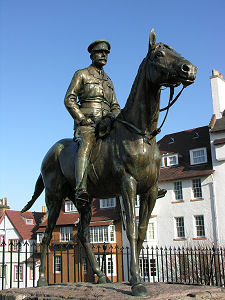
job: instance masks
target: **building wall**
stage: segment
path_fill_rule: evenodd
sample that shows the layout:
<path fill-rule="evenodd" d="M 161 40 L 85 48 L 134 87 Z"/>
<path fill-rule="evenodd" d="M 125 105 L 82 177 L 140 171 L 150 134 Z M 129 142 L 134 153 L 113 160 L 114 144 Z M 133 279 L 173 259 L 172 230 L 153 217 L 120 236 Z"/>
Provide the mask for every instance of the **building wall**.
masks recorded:
<path fill-rule="evenodd" d="M 215 206 L 214 208 L 216 217 L 215 220 L 218 232 L 217 235 L 218 244 L 224 247 L 225 243 L 225 204 L 224 206 L 225 200 L 225 185 L 224 181 L 225 177 L 225 152 L 224 145 L 215 145 L 213 144 L 214 140 L 219 139 L 225 138 L 225 130 L 224 132 L 216 133 L 212 133 L 210 134 L 211 140 L 211 146 L 212 156 L 213 168 L 215 171 L 212 177 L 213 179 L 213 189 L 215 201 Z"/>
<path fill-rule="evenodd" d="M 62 243 L 60 240 L 60 226 L 58 226 L 54 229 L 51 242 L 49 248 L 49 254 L 47 259 L 46 257 L 46 265 L 48 265 L 46 272 L 46 277 L 49 281 L 49 283 L 72 282 L 88 281 L 90 282 L 97 281 L 97 277 L 93 273 L 91 266 L 88 260 L 85 252 L 83 248 L 75 237 L 77 233 L 77 226 L 73 226 L 73 236 L 75 240 L 71 241 L 68 247 L 68 243 Z M 121 252 L 122 242 L 122 238 L 121 221 L 116 221 L 118 222 L 114 222 L 115 228 L 115 234 L 116 236 L 115 243 L 105 243 L 106 247 L 106 251 L 104 253 L 103 247 L 104 243 L 93 243 L 93 250 L 96 256 L 100 258 L 100 262 L 102 262 L 102 256 L 106 254 L 107 263 L 112 256 L 113 262 L 113 274 L 108 275 L 111 281 L 123 281 L 123 275 L 121 266 L 123 265 Z M 62 268 L 60 272 L 54 272 L 54 265 L 56 258 L 56 256 L 60 256 L 62 260 Z M 86 258 L 87 265 L 87 273 L 84 272 L 83 263 Z M 38 244 L 38 251 L 40 251 L 40 244 Z M 116 244 L 118 248 L 116 250 Z M 98 223 L 95 224 L 98 226 Z"/>
<path fill-rule="evenodd" d="M 202 177 L 202 199 L 193 199 L 192 184 L 192 179 L 186 179 L 182 180 L 183 194 L 183 201 L 179 201 L 175 200 L 174 191 L 174 181 L 164 182 L 160 182 L 160 188 L 164 188 L 167 189 L 167 193 L 165 197 L 157 200 L 153 213 L 157 215 L 158 242 L 158 246 L 167 247 L 181 246 L 179 247 L 187 246 L 212 245 L 214 241 L 213 230 L 212 213 L 211 209 L 212 195 L 211 189 L 212 181 L 210 176 L 206 177 Z M 205 238 L 197 238 L 195 231 L 195 223 L 194 216 L 203 214 L 205 225 Z M 185 239 L 180 239 L 176 237 L 175 217 L 184 217 Z"/>
<path fill-rule="evenodd" d="M 4 278 L 4 284 L 3 288 L 6 289 L 11 287 L 15 288 L 19 286 L 21 288 L 26 286 L 31 288 L 33 285 L 33 280 L 30 273 L 30 268 L 33 268 L 33 263 L 29 261 L 29 257 L 30 258 L 33 252 L 33 246 L 34 240 L 21 240 L 21 238 L 7 216 L 5 216 L 0 225 L 0 235 L 4 235 L 5 246 L 1 245 L 0 248 L 0 265 L 3 265 L 3 259 L 6 267 L 6 274 Z M 20 254 L 18 257 L 18 251 L 11 251 L 11 247 L 9 246 L 10 240 L 16 240 L 21 241 L 21 247 Z M 22 277 L 18 285 L 18 281 L 15 276 L 16 268 L 19 264 L 22 269 Z M 36 285 L 37 283 L 38 267 L 35 263 L 35 277 L 34 284 Z M 2 287 L 2 268 L 0 271 L 1 272 L 0 277 L 1 277 L 0 284 L 0 290 Z M 26 273 L 27 275 L 27 282 L 26 279 Z"/>

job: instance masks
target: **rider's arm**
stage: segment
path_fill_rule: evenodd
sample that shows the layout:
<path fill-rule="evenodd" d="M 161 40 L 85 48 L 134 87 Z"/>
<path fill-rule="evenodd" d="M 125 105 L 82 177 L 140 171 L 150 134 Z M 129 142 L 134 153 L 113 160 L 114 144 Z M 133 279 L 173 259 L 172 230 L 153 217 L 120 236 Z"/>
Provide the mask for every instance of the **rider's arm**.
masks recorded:
<path fill-rule="evenodd" d="M 111 82 L 113 89 L 112 100 L 110 106 L 110 114 L 114 116 L 115 117 L 120 113 L 121 109 L 116 97 L 114 88 L 112 82 Z"/>
<path fill-rule="evenodd" d="M 74 75 L 70 84 L 67 91 L 64 101 L 64 103 L 71 116 L 72 116 L 76 123 L 77 124 L 81 123 L 82 121 L 86 119 L 84 115 L 79 108 L 79 106 L 77 102 L 77 97 L 81 91 L 82 85 L 83 80 L 81 71 L 77 71 Z"/>

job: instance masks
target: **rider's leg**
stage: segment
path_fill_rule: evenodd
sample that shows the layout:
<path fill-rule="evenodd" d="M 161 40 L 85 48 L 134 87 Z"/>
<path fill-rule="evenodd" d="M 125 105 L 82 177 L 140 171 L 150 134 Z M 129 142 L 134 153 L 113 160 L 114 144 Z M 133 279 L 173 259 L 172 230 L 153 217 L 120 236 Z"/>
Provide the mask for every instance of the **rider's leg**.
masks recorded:
<path fill-rule="evenodd" d="M 76 201 L 85 201 L 85 202 L 89 201 L 89 196 L 87 192 L 87 171 L 90 153 L 95 140 L 95 128 L 91 126 L 79 126 L 76 131 L 75 137 L 79 144 L 79 148 L 77 156 L 75 160 L 75 173 L 76 185 L 75 192 Z"/>

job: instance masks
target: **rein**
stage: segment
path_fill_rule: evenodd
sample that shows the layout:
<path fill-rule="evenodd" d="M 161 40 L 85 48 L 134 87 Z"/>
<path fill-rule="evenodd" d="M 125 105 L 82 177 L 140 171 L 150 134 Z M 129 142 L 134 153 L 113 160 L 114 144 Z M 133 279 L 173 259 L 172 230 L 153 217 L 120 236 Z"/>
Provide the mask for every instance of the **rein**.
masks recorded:
<path fill-rule="evenodd" d="M 174 90 L 174 86 L 171 86 L 170 89 L 170 95 L 169 99 L 168 104 L 167 106 L 159 110 L 161 112 L 166 110 L 166 113 L 164 118 L 161 124 L 158 128 L 154 130 L 150 133 L 150 137 L 147 136 L 146 133 L 141 130 L 131 123 L 126 121 L 122 113 L 122 109 L 121 112 L 122 115 L 124 120 L 122 120 L 118 118 L 115 120 L 121 123 L 130 128 L 138 134 L 142 136 L 143 136 L 143 140 L 147 143 L 150 144 L 150 142 L 155 136 L 161 132 L 161 129 L 165 122 L 168 115 L 169 110 L 171 106 L 175 103 L 183 91 L 185 87 L 184 85 L 182 89 L 173 100 Z"/>

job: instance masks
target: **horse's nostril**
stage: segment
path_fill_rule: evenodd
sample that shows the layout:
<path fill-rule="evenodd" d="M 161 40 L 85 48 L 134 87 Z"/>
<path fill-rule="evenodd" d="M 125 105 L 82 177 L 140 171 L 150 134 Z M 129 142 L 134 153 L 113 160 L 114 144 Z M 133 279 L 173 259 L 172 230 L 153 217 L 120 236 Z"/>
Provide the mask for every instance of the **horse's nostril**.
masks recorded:
<path fill-rule="evenodd" d="M 189 72 L 190 70 L 189 66 L 187 64 L 183 64 L 181 67 L 181 70 L 184 72 Z"/>

